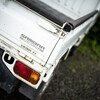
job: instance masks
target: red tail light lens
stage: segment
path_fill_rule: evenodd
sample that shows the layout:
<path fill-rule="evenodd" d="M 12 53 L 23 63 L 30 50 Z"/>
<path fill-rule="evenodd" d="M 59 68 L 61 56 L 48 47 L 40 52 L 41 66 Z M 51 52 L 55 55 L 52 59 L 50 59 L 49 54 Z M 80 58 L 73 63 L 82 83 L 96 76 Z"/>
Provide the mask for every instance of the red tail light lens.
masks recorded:
<path fill-rule="evenodd" d="M 32 72 L 32 70 L 25 65 L 20 62 L 16 62 L 16 64 L 14 68 L 14 72 L 26 80 L 27 80 Z"/>
<path fill-rule="evenodd" d="M 33 70 L 22 63 L 18 61 L 17 61 L 14 67 L 14 72 L 21 77 L 33 84 L 36 84 L 38 82 L 40 75 L 39 73 Z"/>

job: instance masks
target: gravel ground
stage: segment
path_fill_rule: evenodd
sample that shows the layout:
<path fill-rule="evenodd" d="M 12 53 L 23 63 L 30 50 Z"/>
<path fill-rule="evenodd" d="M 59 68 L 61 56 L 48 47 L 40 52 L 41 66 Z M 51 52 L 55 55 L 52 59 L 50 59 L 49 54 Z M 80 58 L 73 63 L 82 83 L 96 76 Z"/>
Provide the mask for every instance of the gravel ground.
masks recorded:
<path fill-rule="evenodd" d="M 86 53 L 86 55 L 82 55 L 77 52 L 74 55 L 74 56 L 68 58 L 66 62 L 62 62 L 62 63 L 57 73 L 54 78 L 51 82 L 45 93 L 42 98 L 42 100 L 100 100 L 100 63 L 97 62 L 92 60 Z"/>
<path fill-rule="evenodd" d="M 88 54 L 82 55 L 78 52 L 76 51 L 73 56 L 68 58 L 65 62 L 62 62 L 58 70 L 58 71 L 54 77 L 50 84 L 46 90 L 44 95 L 42 96 L 41 100 L 100 100 L 100 63 L 96 61 L 93 61 Z M 0 88 L 0 100 L 19 100 L 29 100 L 17 92 L 13 93 L 14 94 L 9 95 L 2 90 Z"/>

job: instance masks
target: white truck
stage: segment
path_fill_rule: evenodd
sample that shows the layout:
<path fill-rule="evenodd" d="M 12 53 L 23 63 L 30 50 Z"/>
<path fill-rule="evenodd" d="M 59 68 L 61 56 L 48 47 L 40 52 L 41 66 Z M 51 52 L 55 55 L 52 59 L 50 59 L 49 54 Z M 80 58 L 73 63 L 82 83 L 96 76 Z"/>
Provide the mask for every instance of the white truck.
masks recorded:
<path fill-rule="evenodd" d="M 94 24 L 95 23 L 100 10 L 100 0 L 0 0 L 0 87 L 9 93 L 13 92 L 16 88 L 23 94 L 32 100 L 39 99 L 43 93 L 51 79 L 63 55 L 65 60 L 66 59 L 70 51 L 73 46 L 78 46 L 89 30 Z"/>

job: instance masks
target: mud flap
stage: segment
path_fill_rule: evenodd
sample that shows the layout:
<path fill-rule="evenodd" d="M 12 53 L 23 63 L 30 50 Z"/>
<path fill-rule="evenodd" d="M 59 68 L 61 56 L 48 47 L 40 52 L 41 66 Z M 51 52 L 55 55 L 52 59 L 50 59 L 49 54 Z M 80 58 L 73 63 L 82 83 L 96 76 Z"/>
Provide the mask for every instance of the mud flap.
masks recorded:
<path fill-rule="evenodd" d="M 35 89 L 26 84 L 22 82 L 18 90 L 18 91 L 24 95 L 31 100 L 40 100 L 41 97 L 43 93 L 42 91 L 45 85 L 45 84 L 46 83 L 42 82 L 38 89 Z"/>
<path fill-rule="evenodd" d="M 17 85 L 19 81 L 20 80 L 16 79 L 8 69 L 6 65 L 4 64 L 2 60 L 2 56 L 4 52 L 1 48 L 0 50 L 0 88 L 2 88 L 4 90 L 8 93 L 10 93 L 14 91 L 16 86 L 17 86 Z"/>

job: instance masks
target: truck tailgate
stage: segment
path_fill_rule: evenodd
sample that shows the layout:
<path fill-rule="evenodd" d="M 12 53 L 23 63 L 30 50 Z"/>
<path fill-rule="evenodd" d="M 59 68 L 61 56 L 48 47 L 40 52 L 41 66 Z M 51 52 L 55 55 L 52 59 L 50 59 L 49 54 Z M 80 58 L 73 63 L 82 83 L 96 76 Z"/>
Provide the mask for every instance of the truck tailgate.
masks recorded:
<path fill-rule="evenodd" d="M 58 35 L 54 34 L 54 32 L 50 32 L 49 30 L 46 30 L 46 27 L 49 26 L 56 31 L 55 27 L 50 23 L 44 19 L 42 21 L 41 16 L 40 16 L 33 12 L 21 6 L 17 3 L 13 1 L 10 1 L 5 5 L 0 4 L 0 39 L 6 38 L 5 39 L 9 40 L 4 42 L 6 42 L 11 41 L 9 43 L 11 42 L 15 45 L 12 45 L 14 48 L 16 44 L 19 48 L 20 48 L 25 51 L 27 51 L 27 55 L 30 54 L 35 58 L 33 59 L 40 59 L 40 61 L 39 63 L 45 64 L 45 63 L 53 49 L 58 40 Z M 18 49 L 17 47 L 16 49 Z"/>

